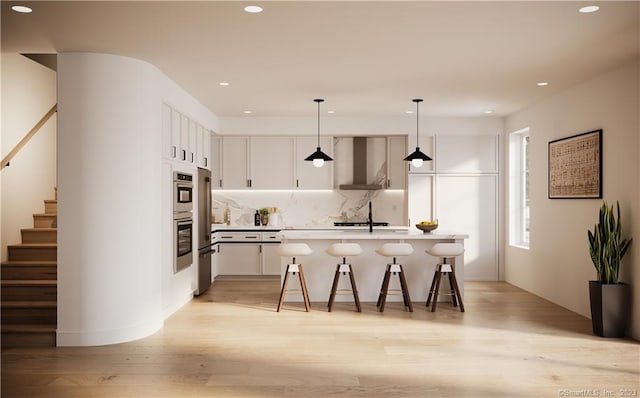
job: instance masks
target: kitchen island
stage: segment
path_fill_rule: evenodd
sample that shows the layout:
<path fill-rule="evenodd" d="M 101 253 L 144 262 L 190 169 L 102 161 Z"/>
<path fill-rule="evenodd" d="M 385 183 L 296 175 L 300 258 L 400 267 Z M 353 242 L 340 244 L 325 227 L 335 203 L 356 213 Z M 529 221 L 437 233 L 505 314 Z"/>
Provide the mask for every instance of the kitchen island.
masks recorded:
<path fill-rule="evenodd" d="M 406 228 L 386 227 L 370 232 L 366 229 L 306 230 L 282 230 L 277 235 L 283 243 L 307 243 L 313 252 L 311 255 L 298 258 L 296 262 L 303 264 L 305 277 L 311 302 L 326 302 L 329 297 L 336 265 L 341 259 L 327 255 L 326 250 L 331 244 L 341 242 L 359 243 L 363 250 L 361 255 L 346 259 L 352 264 L 360 299 L 364 302 L 375 302 L 378 298 L 386 266 L 392 259 L 380 255 L 375 252 L 382 244 L 403 242 L 410 243 L 414 249 L 413 255 L 399 257 L 397 262 L 402 264 L 406 277 L 412 302 L 426 302 L 428 291 L 438 259 L 424 252 L 436 243 L 451 242 L 463 244 L 468 235 L 457 233 L 424 233 Z M 456 273 L 460 289 L 464 294 L 464 255 L 455 258 L 453 262 L 456 266 Z M 288 293 L 285 301 L 303 301 L 300 294 Z M 338 295 L 335 301 L 353 301 L 352 295 Z M 292 258 L 282 258 L 281 269 L 283 273 Z M 349 288 L 348 278 L 341 278 L 339 288 Z M 387 302 L 401 301 L 401 295 L 389 295 Z M 289 289 L 297 289 L 297 278 L 290 278 Z M 396 277 L 391 279 L 390 289 L 400 288 Z M 441 292 L 449 288 L 443 278 Z M 448 296 L 442 296 L 439 301 L 448 300 Z"/>

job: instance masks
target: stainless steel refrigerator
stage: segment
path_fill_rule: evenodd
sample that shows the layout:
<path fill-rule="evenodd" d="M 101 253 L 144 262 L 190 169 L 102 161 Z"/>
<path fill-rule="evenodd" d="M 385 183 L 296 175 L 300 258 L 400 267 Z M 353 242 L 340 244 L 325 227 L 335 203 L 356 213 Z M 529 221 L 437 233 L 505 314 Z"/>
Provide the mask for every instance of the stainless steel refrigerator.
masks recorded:
<path fill-rule="evenodd" d="M 211 245 L 211 222 L 212 194 L 211 173 L 208 169 L 198 168 L 197 191 L 198 189 L 198 220 L 197 224 L 198 254 L 197 279 L 197 288 L 195 294 L 199 295 L 205 292 L 211 286 L 212 267 L 211 256 L 213 252 Z"/>

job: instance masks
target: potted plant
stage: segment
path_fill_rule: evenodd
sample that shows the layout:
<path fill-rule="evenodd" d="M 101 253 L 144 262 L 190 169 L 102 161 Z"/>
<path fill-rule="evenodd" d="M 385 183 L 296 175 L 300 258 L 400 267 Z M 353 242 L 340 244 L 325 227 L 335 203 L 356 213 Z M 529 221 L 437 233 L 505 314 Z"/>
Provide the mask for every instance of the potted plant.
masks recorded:
<path fill-rule="evenodd" d="M 618 281 L 620 267 L 620 263 L 633 239 L 621 238 L 620 208 L 617 201 L 617 220 L 614 214 L 613 205 L 609 208 L 605 200 L 599 211 L 599 219 L 593 231 L 588 230 L 589 252 L 597 273 L 597 280 L 589 282 L 589 289 L 592 321 L 594 334 L 604 337 L 624 337 L 628 323 L 630 300 L 630 292 L 629 285 Z"/>
<path fill-rule="evenodd" d="M 265 226 L 268 224 L 268 219 L 269 209 L 267 208 L 260 208 L 259 211 L 261 223 L 264 227 Z"/>

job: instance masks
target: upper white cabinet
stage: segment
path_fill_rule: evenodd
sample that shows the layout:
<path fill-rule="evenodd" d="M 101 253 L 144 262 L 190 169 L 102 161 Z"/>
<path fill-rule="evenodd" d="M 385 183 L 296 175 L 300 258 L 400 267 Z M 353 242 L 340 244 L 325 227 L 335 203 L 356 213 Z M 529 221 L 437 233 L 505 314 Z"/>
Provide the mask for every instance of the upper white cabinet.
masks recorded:
<path fill-rule="evenodd" d="M 295 138 L 295 160 L 296 170 L 295 187 L 301 189 L 332 189 L 333 185 L 333 162 L 327 162 L 321 167 L 315 167 L 312 162 L 303 160 L 308 156 L 315 151 L 318 143 L 317 137 L 305 136 L 300 136 Z M 320 138 L 320 144 L 323 152 L 333 158 L 333 141 L 332 137 L 324 136 Z"/>
<path fill-rule="evenodd" d="M 314 167 L 312 163 L 303 160 L 316 149 L 317 141 L 315 137 L 273 136 L 223 136 L 220 140 L 220 164 L 221 174 L 219 186 L 224 189 L 331 189 L 333 172 L 332 162 L 328 162 L 321 168 Z M 332 157 L 332 137 L 323 137 L 321 141 L 322 150 Z"/>
<path fill-rule="evenodd" d="M 295 137 L 286 136 L 278 137 L 271 136 L 267 137 L 258 136 L 256 137 L 251 137 L 249 149 L 250 153 L 249 161 L 250 165 L 249 184 L 251 188 L 264 189 L 287 189 L 293 187 L 295 183 L 294 153 L 295 147 Z"/>
<path fill-rule="evenodd" d="M 449 135 L 445 136 L 436 136 L 435 143 L 435 154 L 436 168 L 437 172 L 456 173 L 491 173 L 498 172 L 498 136 L 494 135 L 464 136 Z"/>
<path fill-rule="evenodd" d="M 404 161 L 404 158 L 408 155 L 405 154 L 407 145 L 405 136 L 391 136 L 387 138 L 387 176 L 386 189 L 405 189 L 406 187 L 408 162 Z"/>
<path fill-rule="evenodd" d="M 221 187 L 227 189 L 243 189 L 250 188 L 249 165 L 249 161 L 248 157 L 249 151 L 249 137 L 243 136 L 223 136 L 221 142 L 220 152 L 221 162 Z"/>
<path fill-rule="evenodd" d="M 212 175 L 212 188 L 221 188 L 221 180 L 222 176 L 221 171 L 221 163 L 222 163 L 220 154 L 221 150 L 221 137 L 217 136 L 216 134 L 212 133 L 210 137 L 211 141 L 210 149 L 211 153 L 211 162 L 210 160 Z"/>
<path fill-rule="evenodd" d="M 174 160 L 200 167 L 211 169 L 210 160 L 211 156 L 210 139 L 210 132 L 201 125 L 167 104 L 162 104 L 162 125 L 163 147 L 163 157 L 170 160 Z"/>
<path fill-rule="evenodd" d="M 197 166 L 203 168 L 212 169 L 211 158 L 211 135 L 210 131 L 206 129 L 197 123 L 196 128 L 196 158 Z"/>

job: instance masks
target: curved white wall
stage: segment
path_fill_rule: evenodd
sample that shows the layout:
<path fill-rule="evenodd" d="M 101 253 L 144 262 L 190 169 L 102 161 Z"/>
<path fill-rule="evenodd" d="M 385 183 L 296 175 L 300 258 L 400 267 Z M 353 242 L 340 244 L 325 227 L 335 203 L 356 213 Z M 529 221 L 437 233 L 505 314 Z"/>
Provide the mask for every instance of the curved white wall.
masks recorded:
<path fill-rule="evenodd" d="M 152 65 L 124 57 L 100 54 L 71 53 L 58 56 L 58 187 L 59 191 L 58 256 L 58 345 L 99 345 L 128 341 L 149 335 L 162 327 L 160 248 L 161 145 L 160 102 L 157 86 L 158 72 Z"/>

